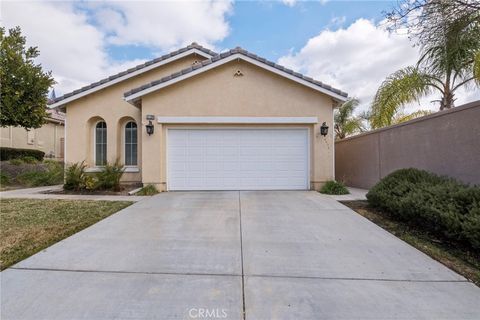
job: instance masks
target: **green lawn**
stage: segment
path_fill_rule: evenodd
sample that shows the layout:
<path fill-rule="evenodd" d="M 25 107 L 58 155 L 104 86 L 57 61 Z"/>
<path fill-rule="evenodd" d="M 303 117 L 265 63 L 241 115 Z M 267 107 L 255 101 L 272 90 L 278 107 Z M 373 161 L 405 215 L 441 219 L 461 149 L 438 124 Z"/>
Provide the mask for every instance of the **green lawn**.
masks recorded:
<path fill-rule="evenodd" d="M 415 228 L 393 219 L 386 214 L 370 207 L 367 201 L 342 201 L 342 203 L 379 226 L 421 251 L 473 282 L 480 287 L 480 254 L 470 249 L 455 243 L 451 243 L 433 236 L 427 232 Z"/>
<path fill-rule="evenodd" d="M 19 199 L 2 199 L 0 203 L 0 266 L 2 270 L 75 233 L 132 204 L 134 202 L 120 201 L 92 201 Z"/>

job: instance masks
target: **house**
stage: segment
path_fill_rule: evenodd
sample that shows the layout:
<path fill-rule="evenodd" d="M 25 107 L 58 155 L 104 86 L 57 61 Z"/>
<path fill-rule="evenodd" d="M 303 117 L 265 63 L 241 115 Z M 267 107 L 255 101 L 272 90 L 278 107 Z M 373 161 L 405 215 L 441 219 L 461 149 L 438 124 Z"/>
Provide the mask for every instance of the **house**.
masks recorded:
<path fill-rule="evenodd" d="M 35 149 L 45 152 L 45 158 L 54 158 L 60 160 L 64 158 L 64 128 L 65 114 L 55 109 L 47 109 L 46 123 L 40 128 L 27 130 L 21 127 L 16 127 L 10 126 L 1 128 L 0 143 L 0 147 L 5 147 L 27 149 Z"/>
<path fill-rule="evenodd" d="M 193 43 L 184 48 L 92 84 L 55 99 L 51 106 L 66 112 L 66 162 L 73 163 L 85 160 L 89 171 L 98 171 L 106 163 L 120 159 L 125 165 L 124 181 L 155 185 L 160 190 L 226 190 L 319 189 L 325 181 L 334 179 L 334 144 L 333 129 L 324 136 L 319 132 L 322 125 L 333 127 L 333 109 L 347 99 L 347 94 L 328 85 L 285 68 L 238 47 L 220 54 Z"/>

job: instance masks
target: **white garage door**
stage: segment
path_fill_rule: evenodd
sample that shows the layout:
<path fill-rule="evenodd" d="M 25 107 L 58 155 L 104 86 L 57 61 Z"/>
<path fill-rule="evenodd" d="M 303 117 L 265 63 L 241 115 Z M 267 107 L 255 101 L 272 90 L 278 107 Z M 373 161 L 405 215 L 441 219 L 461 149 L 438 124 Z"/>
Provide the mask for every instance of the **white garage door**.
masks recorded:
<path fill-rule="evenodd" d="M 168 129 L 167 165 L 168 179 L 168 190 L 257 190 L 308 189 L 308 129 Z"/>

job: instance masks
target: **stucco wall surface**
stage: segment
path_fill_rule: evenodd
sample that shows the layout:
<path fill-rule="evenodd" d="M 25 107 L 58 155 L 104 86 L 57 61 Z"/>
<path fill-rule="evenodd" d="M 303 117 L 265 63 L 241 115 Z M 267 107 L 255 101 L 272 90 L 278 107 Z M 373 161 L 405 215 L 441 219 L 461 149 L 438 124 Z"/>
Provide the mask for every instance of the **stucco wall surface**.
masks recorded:
<path fill-rule="evenodd" d="M 274 74 L 244 61 L 233 61 L 142 97 L 142 120 L 148 115 L 161 116 L 196 116 L 263 117 L 318 117 L 318 123 L 314 125 L 305 125 L 296 127 L 308 127 L 310 131 L 310 180 L 312 188 L 317 189 L 327 180 L 333 179 L 333 136 L 330 132 L 325 138 L 319 135 L 321 123 L 325 121 L 332 128 L 333 111 L 331 97 Z M 167 146 L 166 129 L 174 125 L 155 123 L 155 135 L 149 136 L 142 129 L 143 175 L 143 182 L 157 185 L 159 189 L 164 190 L 166 185 L 166 154 Z M 191 124 L 182 127 L 206 127 L 200 124 Z M 252 127 L 274 127 L 271 125 L 257 125 Z M 239 69 L 243 76 L 234 76 Z M 246 127 L 246 125 L 232 125 L 229 127 Z"/>
<path fill-rule="evenodd" d="M 449 110 L 440 112 L 404 123 L 342 140 L 336 142 L 335 151 L 335 169 L 337 179 L 342 180 L 349 186 L 363 188 L 370 188 L 383 177 L 398 169 L 413 167 L 452 177 L 467 183 L 480 184 L 480 100 Z"/>
<path fill-rule="evenodd" d="M 124 158 L 123 141 L 123 135 L 124 125 L 129 121 L 136 121 L 140 134 L 143 130 L 141 113 L 140 109 L 124 101 L 123 96 L 124 92 L 171 74 L 188 67 L 196 60 L 202 60 L 206 58 L 192 54 L 116 84 L 66 104 L 66 125 L 67 129 L 65 150 L 67 163 L 72 163 L 84 161 L 90 167 L 94 167 L 94 127 L 97 122 L 103 120 L 107 125 L 107 160 L 113 162 L 118 158 L 122 163 Z M 139 133 L 138 145 L 138 173 L 125 173 L 122 179 L 124 181 L 140 182 L 142 174 L 142 140 Z"/>
<path fill-rule="evenodd" d="M 63 158 L 62 149 L 62 140 L 64 137 L 64 125 L 59 123 L 49 121 L 41 127 L 37 129 L 32 129 L 28 131 L 20 127 L 7 127 L 1 128 L 0 135 L 0 146 L 5 147 L 29 149 L 36 149 L 45 152 L 46 157 L 51 157 L 59 159 Z"/>

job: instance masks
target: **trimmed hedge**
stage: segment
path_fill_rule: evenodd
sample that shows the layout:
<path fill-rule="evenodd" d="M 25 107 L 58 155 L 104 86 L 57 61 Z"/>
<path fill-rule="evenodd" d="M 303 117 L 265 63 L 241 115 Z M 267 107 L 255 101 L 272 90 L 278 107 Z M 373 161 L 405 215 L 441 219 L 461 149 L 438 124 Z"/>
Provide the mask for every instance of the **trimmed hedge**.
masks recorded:
<path fill-rule="evenodd" d="M 480 187 L 465 185 L 453 179 L 443 177 L 421 170 L 411 168 L 396 171 L 385 177 L 368 192 L 367 198 L 370 205 L 385 211 L 395 218 L 438 235 L 447 240 L 464 243 L 477 250 L 480 249 Z"/>
<path fill-rule="evenodd" d="M 0 147 L 0 161 L 4 161 L 12 159 L 16 159 L 28 157 L 34 158 L 38 160 L 39 161 L 43 161 L 43 159 L 45 155 L 45 153 L 39 150 L 29 149 L 21 149 L 4 147 Z"/>

